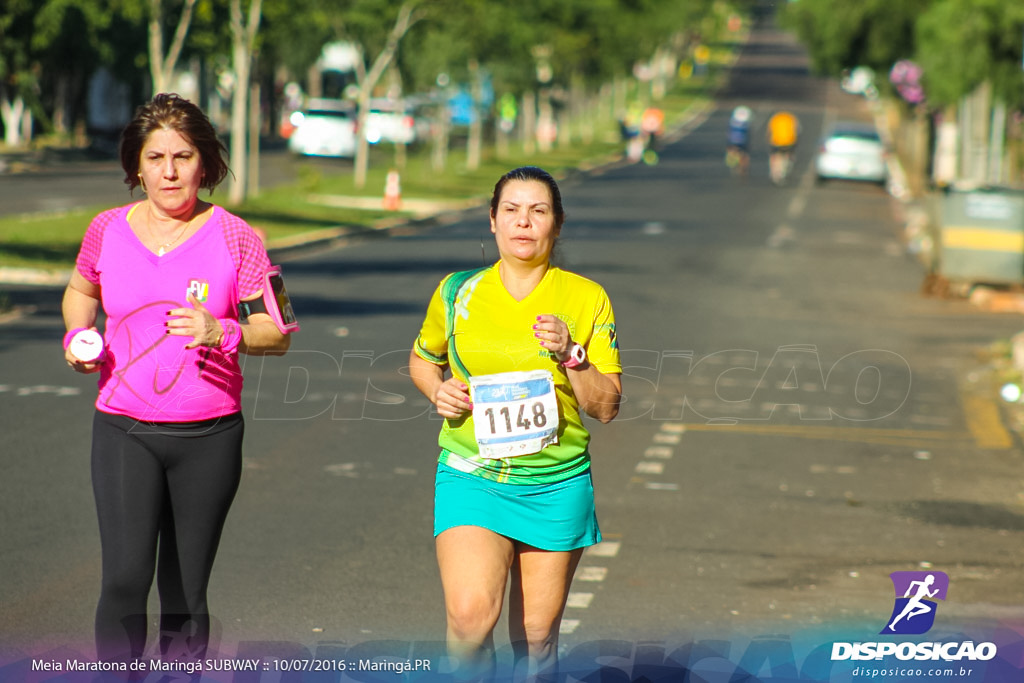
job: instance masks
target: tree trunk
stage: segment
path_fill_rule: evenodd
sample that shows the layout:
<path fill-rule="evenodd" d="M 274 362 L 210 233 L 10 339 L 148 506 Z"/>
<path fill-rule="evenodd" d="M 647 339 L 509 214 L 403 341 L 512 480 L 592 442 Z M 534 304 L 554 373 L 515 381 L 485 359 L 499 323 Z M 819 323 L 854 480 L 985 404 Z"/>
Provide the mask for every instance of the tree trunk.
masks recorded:
<path fill-rule="evenodd" d="M 961 160 L 962 166 L 961 177 L 972 184 L 979 185 L 985 182 L 987 170 L 990 112 L 991 83 L 986 82 L 965 98 L 961 109 L 962 153 Z"/>
<path fill-rule="evenodd" d="M 473 109 L 471 113 L 469 132 L 467 143 L 467 169 L 473 171 L 479 169 L 482 153 L 483 112 L 481 104 L 483 97 L 483 83 L 478 61 L 471 58 L 468 65 L 471 82 Z"/>
<path fill-rule="evenodd" d="M 997 100 L 992 107 L 992 116 L 990 136 L 990 145 L 988 183 L 992 185 L 1002 185 L 1006 179 L 1004 171 L 1004 158 L 1007 112 L 1006 103 Z"/>
<path fill-rule="evenodd" d="M 446 169 L 449 140 L 449 130 L 450 126 L 446 101 L 438 105 L 434 121 L 432 125 L 432 132 L 433 144 L 431 158 L 431 167 L 437 173 L 442 173 Z"/>
<path fill-rule="evenodd" d="M 361 189 L 365 187 L 368 171 L 369 142 L 366 137 L 366 125 L 370 106 L 369 102 L 372 85 L 364 82 L 360 88 L 357 104 L 357 144 L 354 171 L 354 187 Z"/>
<path fill-rule="evenodd" d="M 62 135 L 68 132 L 68 122 L 67 118 L 70 83 L 68 74 L 59 74 L 56 80 L 54 95 L 53 112 L 53 126 L 56 133 Z"/>
<path fill-rule="evenodd" d="M 153 95 L 168 92 L 172 86 L 174 73 L 190 24 L 192 13 L 197 0 L 185 0 L 171 45 L 165 56 L 163 49 L 163 21 L 162 0 L 150 0 L 150 17 L 148 29 L 149 56 Z"/>
<path fill-rule="evenodd" d="M 248 112 L 248 186 L 246 194 L 249 198 L 258 196 L 260 180 L 259 176 L 261 111 L 261 88 L 259 82 L 253 82 L 250 89 Z"/>
<path fill-rule="evenodd" d="M 240 0 L 231 0 L 232 59 L 235 79 L 232 96 L 230 164 L 234 172 L 234 177 L 229 190 L 229 202 L 233 205 L 239 204 L 245 199 L 247 190 L 247 134 L 248 114 L 247 110 L 253 46 L 261 17 L 261 0 L 251 0 L 248 19 L 244 23 Z"/>
<path fill-rule="evenodd" d="M 414 12 L 416 0 L 407 0 L 399 9 L 398 15 L 384 47 L 363 79 L 361 79 L 359 97 L 356 164 L 354 171 L 354 186 L 359 189 L 365 187 L 367 177 L 369 146 L 365 136 L 365 122 L 369 107 L 369 99 L 374 87 L 392 61 L 401 39 L 409 29 L 418 19 Z"/>
<path fill-rule="evenodd" d="M 932 179 L 938 187 L 948 187 L 955 183 L 957 176 L 957 153 L 958 141 L 957 112 L 955 107 L 949 106 L 942 113 L 937 128 L 934 144 Z"/>
<path fill-rule="evenodd" d="M 536 94 L 532 91 L 527 91 L 523 96 L 520 118 L 522 122 L 522 126 L 520 132 L 524 153 L 529 154 L 535 153 L 536 149 L 536 129 L 537 113 Z"/>
<path fill-rule="evenodd" d="M 26 109 L 24 99 L 20 95 L 15 97 L 12 102 L 6 95 L 6 93 L 0 93 L 0 115 L 3 121 L 5 134 L 4 137 L 5 144 L 13 146 L 21 143 L 22 115 Z"/>

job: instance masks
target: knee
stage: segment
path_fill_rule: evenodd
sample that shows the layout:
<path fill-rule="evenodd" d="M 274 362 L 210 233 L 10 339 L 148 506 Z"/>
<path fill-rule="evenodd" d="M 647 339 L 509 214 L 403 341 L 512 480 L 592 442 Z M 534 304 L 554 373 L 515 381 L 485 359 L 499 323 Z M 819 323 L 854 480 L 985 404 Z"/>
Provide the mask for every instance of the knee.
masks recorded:
<path fill-rule="evenodd" d="M 500 615 L 501 607 L 501 601 L 492 596 L 479 592 L 461 592 L 446 597 L 448 625 L 450 633 L 461 640 L 482 641 L 492 632 Z"/>
<path fill-rule="evenodd" d="M 523 628 L 523 643 L 528 654 L 532 657 L 543 659 L 552 655 L 556 650 L 558 641 L 559 619 L 552 621 L 545 619 L 539 619 L 527 617 L 524 621 Z"/>
<path fill-rule="evenodd" d="M 146 605 L 151 586 L 151 579 L 144 574 L 128 571 L 112 571 L 103 573 L 101 588 L 101 602 L 125 605 Z"/>

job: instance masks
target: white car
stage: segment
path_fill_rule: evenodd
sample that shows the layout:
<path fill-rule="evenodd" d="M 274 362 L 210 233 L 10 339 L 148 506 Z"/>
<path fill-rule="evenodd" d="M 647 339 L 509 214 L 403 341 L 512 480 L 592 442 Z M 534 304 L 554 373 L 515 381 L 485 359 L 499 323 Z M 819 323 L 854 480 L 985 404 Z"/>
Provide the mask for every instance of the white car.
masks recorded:
<path fill-rule="evenodd" d="M 884 184 L 888 176 L 886 147 L 873 126 L 854 122 L 842 122 L 833 125 L 822 140 L 816 160 L 816 175 L 819 182 L 830 179 L 841 179 L 873 182 Z"/>
<path fill-rule="evenodd" d="M 410 109 L 401 101 L 382 99 L 371 100 L 365 128 L 366 138 L 370 144 L 376 144 L 382 142 L 389 142 L 410 145 L 416 141 L 416 123 Z"/>
<path fill-rule="evenodd" d="M 356 149 L 356 120 L 354 108 L 349 103 L 337 100 L 311 100 L 307 108 L 292 115 L 291 123 L 296 127 L 288 140 L 288 149 L 294 153 L 311 156 L 344 157 L 354 157 Z"/>

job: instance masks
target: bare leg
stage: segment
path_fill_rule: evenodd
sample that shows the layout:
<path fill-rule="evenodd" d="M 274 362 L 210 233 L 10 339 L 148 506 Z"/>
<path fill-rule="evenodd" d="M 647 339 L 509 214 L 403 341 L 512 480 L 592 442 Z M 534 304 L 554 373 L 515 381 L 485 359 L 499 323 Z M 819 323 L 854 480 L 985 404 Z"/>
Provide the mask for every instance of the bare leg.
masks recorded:
<path fill-rule="evenodd" d="M 512 541 L 486 529 L 470 526 L 461 526 L 446 530 L 436 537 L 436 550 L 444 594 L 447 618 L 447 642 L 449 655 L 458 660 L 457 678 L 469 680 L 485 679 L 492 675 L 495 665 L 493 631 L 501 612 L 508 575 L 513 561 L 514 546 Z"/>
<path fill-rule="evenodd" d="M 516 679 L 533 681 L 554 680 L 557 676 L 557 655 L 559 628 L 573 575 L 584 549 L 562 552 L 545 551 L 517 543 L 509 599 L 509 630 L 516 662 Z"/>

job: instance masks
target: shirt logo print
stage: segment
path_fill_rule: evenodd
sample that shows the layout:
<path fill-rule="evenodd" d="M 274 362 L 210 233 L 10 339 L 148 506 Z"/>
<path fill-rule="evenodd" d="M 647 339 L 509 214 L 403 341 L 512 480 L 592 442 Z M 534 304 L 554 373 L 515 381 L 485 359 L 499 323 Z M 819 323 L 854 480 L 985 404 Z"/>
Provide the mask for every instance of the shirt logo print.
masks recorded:
<path fill-rule="evenodd" d="M 209 284 L 207 281 L 198 279 L 191 279 L 189 285 L 187 294 L 191 294 L 197 301 L 204 303 L 207 301 L 209 294 Z"/>

